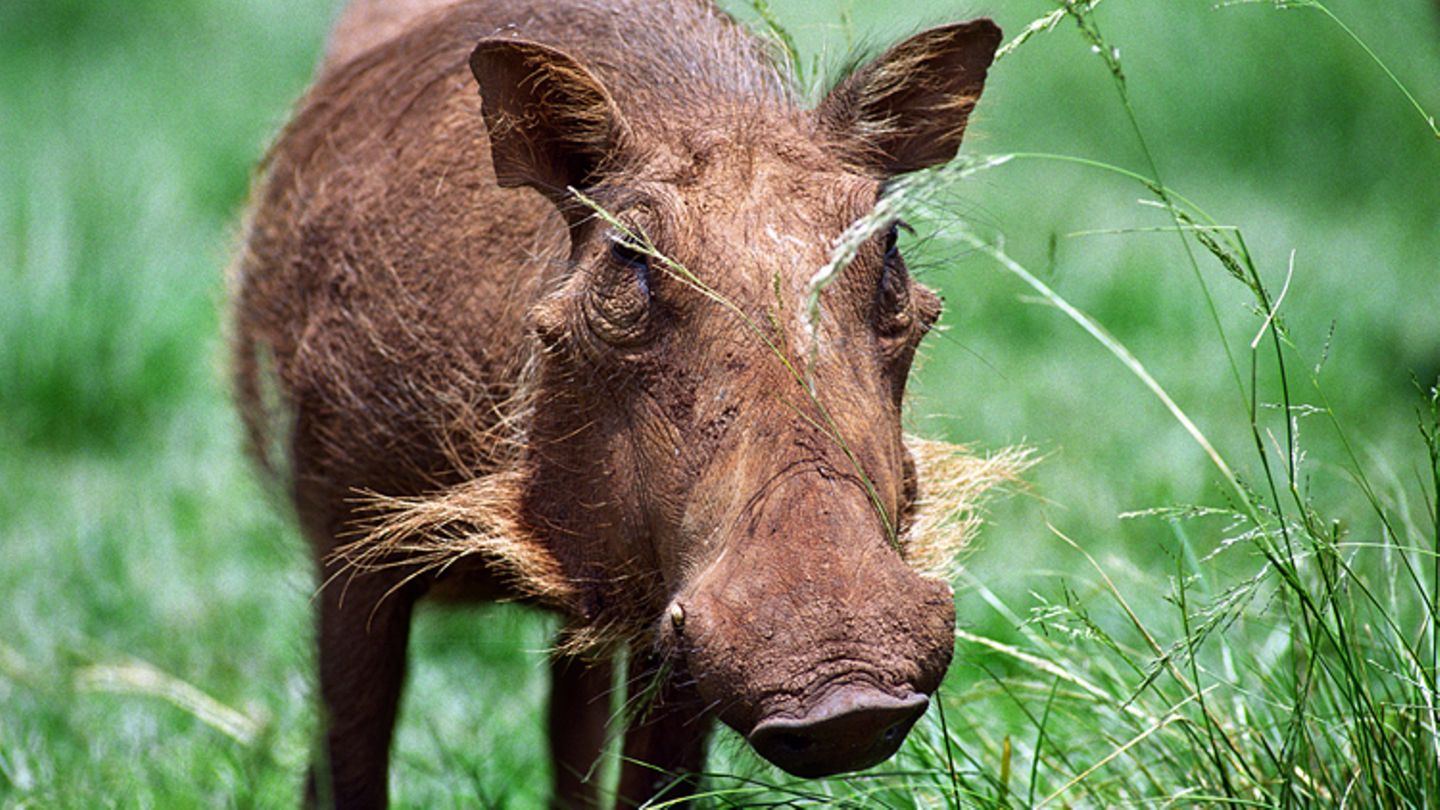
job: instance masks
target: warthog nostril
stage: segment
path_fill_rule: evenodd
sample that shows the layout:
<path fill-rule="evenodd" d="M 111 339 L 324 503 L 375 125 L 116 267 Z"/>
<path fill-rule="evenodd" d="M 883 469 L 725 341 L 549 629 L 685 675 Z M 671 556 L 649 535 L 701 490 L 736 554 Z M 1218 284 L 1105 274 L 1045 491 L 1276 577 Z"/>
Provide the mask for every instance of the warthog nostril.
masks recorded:
<path fill-rule="evenodd" d="M 928 707 L 928 698 L 915 692 L 901 699 L 873 689 L 849 686 L 832 691 L 800 718 L 763 719 L 749 735 L 750 743 L 763 757 L 792 774 L 808 778 L 867 768 L 888 758 L 897 750 L 911 727 Z"/>
<path fill-rule="evenodd" d="M 787 733 L 776 734 L 775 743 L 776 747 L 791 753 L 804 753 L 814 746 L 814 740 L 799 734 Z"/>

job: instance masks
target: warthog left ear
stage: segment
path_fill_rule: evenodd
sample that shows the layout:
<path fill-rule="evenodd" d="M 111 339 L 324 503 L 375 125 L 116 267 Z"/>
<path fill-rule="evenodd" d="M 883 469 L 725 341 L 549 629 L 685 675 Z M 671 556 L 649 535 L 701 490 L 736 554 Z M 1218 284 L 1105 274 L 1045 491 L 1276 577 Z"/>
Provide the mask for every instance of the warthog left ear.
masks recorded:
<path fill-rule="evenodd" d="M 906 40 L 857 70 L 833 88 L 817 109 L 817 117 L 848 161 L 885 177 L 948 162 L 957 152 L 970 115 L 983 90 L 988 69 L 1001 40 L 1001 30 L 987 18 L 929 29 Z"/>
<path fill-rule="evenodd" d="M 506 187 L 529 185 L 547 196 L 565 211 L 572 202 L 566 188 L 592 185 L 606 162 L 613 159 L 626 129 L 614 102 L 599 80 L 568 54 L 537 43 L 514 39 L 488 39 L 480 41 L 469 59 L 471 69 L 479 84 L 483 112 L 490 139 L 494 170 L 499 184 Z"/>

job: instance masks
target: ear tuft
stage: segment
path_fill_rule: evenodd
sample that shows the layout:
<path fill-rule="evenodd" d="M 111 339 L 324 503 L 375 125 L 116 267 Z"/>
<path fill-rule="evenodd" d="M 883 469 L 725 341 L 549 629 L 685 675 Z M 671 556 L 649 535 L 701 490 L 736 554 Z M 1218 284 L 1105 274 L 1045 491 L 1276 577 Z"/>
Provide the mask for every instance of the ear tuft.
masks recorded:
<path fill-rule="evenodd" d="M 948 162 L 957 153 L 970 115 L 983 90 L 986 76 L 1002 37 L 1000 29 L 987 18 L 929 29 L 902 42 L 840 82 L 826 97 L 816 112 L 821 126 L 829 132 L 846 159 L 881 176 L 887 177 Z"/>
<path fill-rule="evenodd" d="M 624 127 L 613 100 L 596 77 L 567 54 L 537 43 L 513 39 L 482 39 L 470 56 L 470 67 L 479 84 L 483 115 L 489 132 L 494 169 L 499 184 L 506 187 L 529 185 L 545 194 L 562 207 L 568 203 L 567 186 L 582 187 L 593 184 L 623 141 Z"/>

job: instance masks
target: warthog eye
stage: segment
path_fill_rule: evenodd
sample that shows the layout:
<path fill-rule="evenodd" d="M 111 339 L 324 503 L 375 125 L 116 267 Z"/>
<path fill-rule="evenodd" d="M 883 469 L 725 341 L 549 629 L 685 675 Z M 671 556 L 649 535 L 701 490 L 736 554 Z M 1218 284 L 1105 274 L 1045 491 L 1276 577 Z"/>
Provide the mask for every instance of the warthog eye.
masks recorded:
<path fill-rule="evenodd" d="M 883 261 L 876 297 L 877 327 L 882 335 L 893 336 L 908 332 L 912 319 L 910 309 L 910 282 L 907 269 L 897 247 L 899 227 L 909 227 L 897 222 L 885 234 Z"/>
<path fill-rule="evenodd" d="M 650 283 L 650 275 L 651 271 L 650 256 L 638 246 L 620 236 L 613 236 L 610 241 L 610 249 L 611 259 L 617 264 L 630 270 L 634 275 L 637 283 L 642 291 L 647 297 L 651 294 Z"/>
<path fill-rule="evenodd" d="M 650 254 L 643 247 L 627 240 L 619 234 L 611 234 L 603 265 L 586 299 L 587 321 L 592 332 L 607 343 L 618 346 L 632 346 L 643 342 L 647 339 L 649 315 L 653 302 L 653 296 Z"/>
<path fill-rule="evenodd" d="M 898 235 L 899 223 L 891 225 L 886 234 L 884 248 L 884 259 L 887 265 L 899 259 L 898 244 Z"/>

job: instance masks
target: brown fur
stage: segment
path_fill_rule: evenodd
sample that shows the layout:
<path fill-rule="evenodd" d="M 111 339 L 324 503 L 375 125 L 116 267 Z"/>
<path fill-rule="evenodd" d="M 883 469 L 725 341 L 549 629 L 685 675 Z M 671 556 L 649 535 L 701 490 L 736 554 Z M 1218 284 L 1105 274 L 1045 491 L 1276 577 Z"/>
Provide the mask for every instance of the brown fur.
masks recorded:
<path fill-rule="evenodd" d="M 975 499 L 1021 464 L 1008 455 L 982 463 L 925 443 L 913 460 L 899 429 L 904 386 L 916 345 L 939 314 L 939 303 L 876 240 L 823 294 L 817 339 L 802 314 L 809 279 L 848 224 L 869 211 L 885 178 L 953 156 L 1000 34 L 987 20 L 935 29 L 908 40 L 840 84 L 815 113 L 804 111 L 758 41 L 702 0 L 595 0 L 385 3 L 359 0 L 341 17 L 319 78 L 267 157 L 234 282 L 234 373 L 243 416 L 258 457 L 287 476 L 319 572 L 320 695 L 327 709 L 327 770 L 312 780 L 311 797 L 346 806 L 380 806 L 411 605 L 425 593 L 471 599 L 522 598 L 561 612 L 568 622 L 554 671 L 555 707 L 569 707 L 584 740 L 602 740 L 609 653 L 628 643 L 639 669 L 660 678 L 655 705 L 628 733 L 626 755 L 679 772 L 698 770 L 708 716 L 748 733 L 764 721 L 803 721 L 840 688 L 881 702 L 934 691 L 951 657 L 953 609 L 946 587 L 905 564 L 940 570 L 975 527 Z M 557 802 L 592 804 L 595 787 L 581 781 L 599 747 L 555 739 Z M 621 798 L 639 802 L 657 789 L 651 770 L 626 768 Z M 650 258 L 624 260 L 614 223 L 647 242 Z M 935 500 L 950 505 L 930 524 L 915 508 Z M 950 497 L 916 482 L 941 472 Z M 605 216 L 580 203 L 568 188 L 581 188 Z M 803 384 L 794 363 L 809 357 Z"/>

